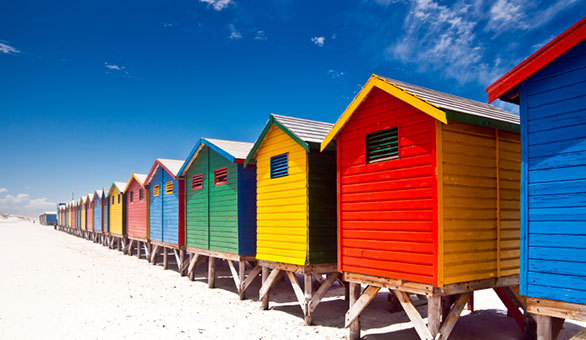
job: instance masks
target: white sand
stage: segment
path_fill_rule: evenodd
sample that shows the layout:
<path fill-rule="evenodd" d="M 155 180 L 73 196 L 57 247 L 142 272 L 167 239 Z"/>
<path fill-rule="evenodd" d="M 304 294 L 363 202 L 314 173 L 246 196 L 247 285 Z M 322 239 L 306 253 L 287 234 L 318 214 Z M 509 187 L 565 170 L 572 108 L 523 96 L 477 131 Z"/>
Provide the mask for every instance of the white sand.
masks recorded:
<path fill-rule="evenodd" d="M 337 286 L 317 309 L 313 327 L 303 326 L 300 308 L 294 303 L 295 299 L 288 281 L 278 282 L 276 293 L 271 296 L 271 310 L 262 312 L 258 300 L 258 282 L 247 291 L 249 300 L 239 301 L 226 265 L 221 266 L 215 289 L 207 289 L 204 265 L 196 273 L 196 281 L 192 282 L 172 270 L 165 271 L 160 267 L 82 239 L 54 230 L 50 227 L 12 218 L 0 217 L 0 248 L 4 257 L 0 263 L 0 339 L 155 339 L 159 338 L 194 339 L 236 338 L 243 339 L 343 339 L 346 333 L 342 326 L 347 303 L 335 295 L 343 295 L 343 289 Z M 512 319 L 506 317 L 502 305 L 491 291 L 476 292 L 476 312 L 462 317 L 458 323 L 451 338 L 455 340 L 474 339 L 520 339 L 521 335 Z M 403 313 L 389 313 L 385 294 L 381 292 L 363 314 L 362 321 L 363 336 L 367 339 L 419 339 Z M 574 324 L 567 324 L 560 339 L 565 340 L 582 328 Z"/>

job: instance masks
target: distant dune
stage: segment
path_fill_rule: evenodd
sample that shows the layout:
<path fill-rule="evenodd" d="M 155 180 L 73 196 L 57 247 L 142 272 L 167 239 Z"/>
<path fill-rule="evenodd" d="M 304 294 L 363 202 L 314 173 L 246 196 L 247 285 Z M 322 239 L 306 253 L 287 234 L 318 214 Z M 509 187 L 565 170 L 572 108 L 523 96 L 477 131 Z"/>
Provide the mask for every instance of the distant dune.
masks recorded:
<path fill-rule="evenodd" d="M 34 222 L 38 221 L 38 218 L 34 217 L 23 216 L 0 212 L 0 222 L 8 222 L 23 221 Z"/>

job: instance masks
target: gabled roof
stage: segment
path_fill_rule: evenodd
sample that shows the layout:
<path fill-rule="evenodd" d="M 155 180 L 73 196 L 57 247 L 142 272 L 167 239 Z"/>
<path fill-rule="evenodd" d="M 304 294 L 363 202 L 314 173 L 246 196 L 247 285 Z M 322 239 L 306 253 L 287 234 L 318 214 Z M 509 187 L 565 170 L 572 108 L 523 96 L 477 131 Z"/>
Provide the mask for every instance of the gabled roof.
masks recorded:
<path fill-rule="evenodd" d="M 488 101 L 489 103 L 498 98 L 502 100 L 515 103 L 519 103 L 519 84 L 562 55 L 586 39 L 586 16 L 571 27 L 534 53 L 489 86 L 484 90 L 488 92 Z"/>
<path fill-rule="evenodd" d="M 143 174 L 139 174 L 131 173 L 131 175 L 129 179 L 124 187 L 124 191 L 122 192 L 126 192 L 129 186 L 133 179 L 134 178 L 140 186 L 144 188 L 145 186 L 145 184 L 144 183 L 147 177 L 147 175 Z"/>
<path fill-rule="evenodd" d="M 159 167 L 161 167 L 175 179 L 177 179 L 178 174 L 184 163 L 185 162 L 180 160 L 162 159 L 156 159 L 151 168 L 145 179 L 144 184 L 145 186 L 149 184 L 156 172 Z"/>
<path fill-rule="evenodd" d="M 374 87 L 378 88 L 387 93 L 423 112 L 443 123 L 447 124 L 449 114 L 451 120 L 456 113 L 456 115 L 470 116 L 475 120 L 484 123 L 478 125 L 487 125 L 487 122 L 500 122 L 508 124 L 519 125 L 519 117 L 516 115 L 491 105 L 429 89 L 384 77 L 373 74 L 344 112 L 327 135 L 321 145 L 322 151 L 334 140 L 352 115 Z"/>
<path fill-rule="evenodd" d="M 313 143 L 318 144 L 322 142 L 334 124 L 329 123 L 305 119 L 286 116 L 271 114 L 268 121 L 251 150 L 248 154 L 244 163 L 245 166 L 250 163 L 260 145 L 271 127 L 274 125 L 278 127 L 302 147 L 308 152 L 310 151 L 309 143 Z"/>
<path fill-rule="evenodd" d="M 104 190 L 102 189 L 97 189 L 99 190 L 95 190 L 93 195 L 92 197 L 92 201 L 95 200 L 96 195 L 99 198 L 103 198 L 104 196 Z"/>
<path fill-rule="evenodd" d="M 179 172 L 179 176 L 184 176 L 185 171 L 187 170 L 200 152 L 204 145 L 208 147 L 221 155 L 231 162 L 236 163 L 243 162 L 253 145 L 252 143 L 246 142 L 233 141 L 205 138 L 201 138 L 196 144 L 185 161 Z"/>
<path fill-rule="evenodd" d="M 108 197 L 112 190 L 112 187 L 116 187 L 116 188 L 120 193 L 124 193 L 124 190 L 127 183 L 126 182 L 114 181 L 111 185 L 108 191 Z"/>

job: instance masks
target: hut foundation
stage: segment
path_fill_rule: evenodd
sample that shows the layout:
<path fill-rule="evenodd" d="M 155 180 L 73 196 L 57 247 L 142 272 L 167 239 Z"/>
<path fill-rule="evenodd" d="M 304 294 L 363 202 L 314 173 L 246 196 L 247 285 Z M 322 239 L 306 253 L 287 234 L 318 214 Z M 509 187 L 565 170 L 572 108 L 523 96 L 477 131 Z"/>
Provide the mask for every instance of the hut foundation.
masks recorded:
<path fill-rule="evenodd" d="M 260 275 L 262 268 L 256 262 L 255 255 L 241 255 L 190 247 L 186 247 L 186 251 L 189 257 L 184 263 L 182 275 L 186 274 L 192 282 L 194 279 L 195 268 L 207 259 L 208 265 L 208 288 L 215 288 L 216 270 L 217 260 L 222 260 L 227 262 L 238 293 L 240 300 L 244 300 L 246 291 L 250 284 Z M 246 267 L 247 262 L 252 268 L 247 275 Z M 238 269 L 235 268 L 237 264 Z"/>
<path fill-rule="evenodd" d="M 145 247 L 145 252 L 148 247 L 148 255 L 152 264 L 156 265 L 158 260 L 157 256 L 161 255 L 163 262 L 163 269 L 166 270 L 169 268 L 169 255 L 174 256 L 177 264 L 177 269 L 182 277 L 184 276 L 185 256 L 185 250 L 179 245 L 162 242 L 151 241 L 149 246 Z"/>
<path fill-rule="evenodd" d="M 519 309 L 524 307 L 513 287 L 519 284 L 519 276 L 515 275 L 446 285 L 442 287 L 434 287 L 433 285 L 345 272 L 341 275 L 343 280 L 349 282 L 349 308 L 345 318 L 345 326 L 347 330 L 347 339 L 351 340 L 360 339 L 360 315 L 380 290 L 384 288 L 390 290 L 394 295 L 407 315 L 420 339 L 425 340 L 443 340 L 448 339 L 456 323 L 474 291 L 491 288 L 503 292 L 506 307 L 512 306 L 508 313 L 513 313 L 515 309 L 519 313 Z M 410 295 L 426 296 L 428 301 L 427 306 L 428 323 L 426 323 L 417 309 Z M 361 285 L 366 285 L 365 289 L 361 290 Z"/>
<path fill-rule="evenodd" d="M 141 259 L 144 253 L 144 258 L 148 261 L 150 261 L 150 242 L 145 239 L 131 238 L 129 237 L 125 248 L 123 252 L 129 256 L 136 255 L 138 259 Z"/>
<path fill-rule="evenodd" d="M 536 322 L 537 328 L 537 340 L 556 340 L 563 327 L 566 318 L 577 321 L 586 322 L 586 305 L 565 302 L 545 299 L 533 298 L 529 297 L 527 300 L 527 311 L 532 315 Z M 585 330 L 571 339 L 581 339 L 586 338 L 586 332 Z"/>
<path fill-rule="evenodd" d="M 290 282 L 304 315 L 304 320 L 306 325 L 311 325 L 313 321 L 313 315 L 315 310 L 328 290 L 335 281 L 339 279 L 339 275 L 335 264 L 307 265 L 295 265 L 259 260 L 258 265 L 262 267 L 262 284 L 259 294 L 259 299 L 264 310 L 269 309 L 269 295 L 271 290 L 279 279 L 286 275 Z M 304 285 L 302 290 L 295 273 L 304 275 Z M 313 286 L 314 282 L 320 286 L 314 291 Z M 325 280 L 321 275 L 326 274 Z"/>

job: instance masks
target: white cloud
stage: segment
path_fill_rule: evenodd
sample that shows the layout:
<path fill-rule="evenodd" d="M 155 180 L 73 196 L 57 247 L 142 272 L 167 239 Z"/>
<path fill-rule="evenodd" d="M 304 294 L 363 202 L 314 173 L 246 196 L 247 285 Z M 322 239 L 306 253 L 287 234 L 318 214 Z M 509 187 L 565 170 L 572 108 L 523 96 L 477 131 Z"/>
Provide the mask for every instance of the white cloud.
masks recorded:
<path fill-rule="evenodd" d="M 259 31 L 258 29 L 257 34 L 254 38 L 256 40 L 267 40 L 267 38 L 264 31 L 260 30 Z"/>
<path fill-rule="evenodd" d="M 7 189 L 5 188 L 0 188 L 0 193 L 7 192 Z"/>
<path fill-rule="evenodd" d="M 0 53 L 9 54 L 17 54 L 21 53 L 21 51 L 10 45 L 0 42 Z"/>
<path fill-rule="evenodd" d="M 112 71 L 117 71 L 125 73 L 123 74 L 128 74 L 128 72 L 125 67 L 126 66 L 122 66 L 114 64 L 110 64 L 106 62 L 104 64 L 105 68 Z"/>
<path fill-rule="evenodd" d="M 210 5 L 215 11 L 220 11 L 228 7 L 229 5 L 234 4 L 234 0 L 199 0 L 200 2 L 207 3 L 209 7 Z"/>
<path fill-rule="evenodd" d="M 334 79 L 342 77 L 344 74 L 344 72 L 342 71 L 339 72 L 333 69 L 329 69 L 327 73 L 331 76 L 332 79 Z"/>
<path fill-rule="evenodd" d="M 564 0 L 552 2 L 547 2 L 539 3 L 534 1 L 516 0 L 497 0 L 490 9 L 488 23 L 486 29 L 499 33 L 509 30 L 532 30 L 541 26 L 549 22 L 560 12 L 567 9 L 579 0 Z"/>
<path fill-rule="evenodd" d="M 227 37 L 230 39 L 240 39 L 242 38 L 242 34 L 236 30 L 235 25 L 233 24 L 229 24 L 228 27 L 230 31 L 230 35 Z"/>
<path fill-rule="evenodd" d="M 35 216 L 45 211 L 56 209 L 56 203 L 48 201 L 46 197 L 33 199 L 27 193 L 20 193 L 15 196 L 9 194 L 2 198 L 0 198 L 0 211 L 2 212 L 28 216 Z"/>
<path fill-rule="evenodd" d="M 316 35 L 316 37 L 312 37 L 311 40 L 314 44 L 320 47 L 323 47 L 325 42 L 325 37 L 321 36 L 317 37 Z"/>

